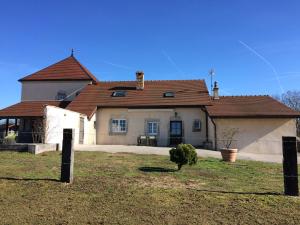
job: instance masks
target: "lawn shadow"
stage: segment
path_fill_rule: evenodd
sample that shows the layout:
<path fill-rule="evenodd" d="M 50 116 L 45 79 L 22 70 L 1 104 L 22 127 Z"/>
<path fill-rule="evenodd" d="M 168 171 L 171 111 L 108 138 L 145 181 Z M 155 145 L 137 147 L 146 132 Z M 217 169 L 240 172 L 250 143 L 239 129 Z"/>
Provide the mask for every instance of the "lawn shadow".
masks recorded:
<path fill-rule="evenodd" d="M 265 195 L 269 195 L 278 196 L 283 195 L 282 193 L 274 192 L 244 192 L 236 191 L 238 192 L 232 191 L 222 191 L 208 190 L 202 189 L 204 190 L 196 189 L 192 189 L 200 192 L 217 193 L 226 194 L 230 194 L 247 195 L 260 195 L 264 196 Z"/>
<path fill-rule="evenodd" d="M 175 172 L 178 170 L 173 169 L 158 167 L 141 167 L 137 169 L 141 170 L 139 171 L 151 173 L 152 172 L 160 172 L 164 173 Z"/>
<path fill-rule="evenodd" d="M 56 182 L 60 182 L 60 180 L 59 179 L 43 178 L 22 178 L 6 177 L 0 177 L 0 180 L 18 181 L 49 181 Z"/>

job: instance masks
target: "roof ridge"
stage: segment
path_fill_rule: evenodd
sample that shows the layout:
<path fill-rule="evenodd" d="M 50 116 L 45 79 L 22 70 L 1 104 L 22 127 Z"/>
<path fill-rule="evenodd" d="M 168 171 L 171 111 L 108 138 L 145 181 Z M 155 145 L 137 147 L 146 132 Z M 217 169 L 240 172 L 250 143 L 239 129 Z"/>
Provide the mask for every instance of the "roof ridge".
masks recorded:
<path fill-rule="evenodd" d="M 86 74 L 86 75 L 92 79 L 93 81 L 97 83 L 98 82 L 99 82 L 95 76 L 86 68 L 82 65 L 74 55 L 69 56 L 72 57 L 75 61 Z"/>
<path fill-rule="evenodd" d="M 271 97 L 268 95 L 226 95 L 228 96 L 223 95 L 219 97 L 225 98 L 228 97 L 226 98 L 232 97 L 230 98 L 241 97 Z"/>
<path fill-rule="evenodd" d="M 22 78 L 17 81 L 23 82 L 21 81 L 40 80 L 47 80 L 47 76 L 46 76 L 44 71 L 51 71 L 52 68 L 61 67 L 61 64 L 68 65 L 70 66 L 70 64 L 75 66 L 79 68 L 76 69 L 80 70 L 82 78 L 80 79 L 85 80 L 92 80 L 94 84 L 98 82 L 98 79 L 84 66 L 78 61 L 79 60 L 72 55 L 61 60 L 41 69 Z M 59 80 L 65 78 L 62 76 L 60 76 Z M 71 80 L 71 78 L 67 78 L 70 80 Z M 48 79 L 52 80 L 51 78 Z"/>
<path fill-rule="evenodd" d="M 34 74 L 38 73 L 44 70 L 49 68 L 50 67 L 60 63 L 70 58 L 71 57 L 73 56 L 69 56 L 55 63 L 51 64 L 50 65 L 43 68 L 35 72 L 25 76 L 26 77 L 21 78 L 18 80 L 19 82 L 22 81 L 31 76 Z"/>
<path fill-rule="evenodd" d="M 204 81 L 204 79 L 184 79 L 180 80 L 182 79 L 167 80 L 163 80 L 159 79 L 160 80 L 144 80 L 144 82 L 163 82 L 161 81 L 165 82 L 180 81 Z M 99 83 L 106 83 L 121 82 L 134 82 L 137 80 L 123 80 L 111 81 L 107 81 L 101 80 L 103 81 L 99 81 Z"/>

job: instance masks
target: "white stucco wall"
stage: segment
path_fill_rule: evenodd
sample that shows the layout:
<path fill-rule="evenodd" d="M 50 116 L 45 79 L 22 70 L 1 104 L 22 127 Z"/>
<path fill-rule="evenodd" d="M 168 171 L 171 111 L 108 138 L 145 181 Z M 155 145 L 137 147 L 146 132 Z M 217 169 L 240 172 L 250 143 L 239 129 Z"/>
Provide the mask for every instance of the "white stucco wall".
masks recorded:
<path fill-rule="evenodd" d="M 22 84 L 22 95 L 21 100 L 23 101 L 48 100 L 56 100 L 57 93 L 60 91 L 64 91 L 68 95 L 69 95 L 74 92 L 76 92 L 66 100 L 71 100 L 74 98 L 77 91 L 80 90 L 90 83 L 90 81 L 23 81 Z"/>
<path fill-rule="evenodd" d="M 137 138 L 141 135 L 145 135 L 146 120 L 159 120 L 159 127 L 158 146 L 167 146 L 169 143 L 169 132 L 170 120 L 174 119 L 176 111 L 179 118 L 183 121 L 184 137 L 184 142 L 189 143 L 195 146 L 199 146 L 202 145 L 206 138 L 205 129 L 205 113 L 199 108 L 184 108 L 162 109 L 138 109 L 116 108 L 106 108 L 97 110 L 97 144 L 137 145 Z M 112 118 L 116 119 L 123 118 L 127 120 L 128 126 L 128 133 L 121 135 L 110 135 L 110 121 Z M 201 132 L 193 132 L 193 123 L 195 119 L 200 119 L 202 126 Z"/>
<path fill-rule="evenodd" d="M 89 121 L 86 116 L 79 113 L 67 110 L 52 106 L 47 106 L 45 110 L 46 120 L 46 129 L 45 142 L 48 143 L 59 144 L 60 150 L 62 147 L 63 133 L 63 129 L 69 128 L 71 129 L 75 129 L 74 145 L 79 144 L 79 139 L 80 117 L 84 118 L 84 144 L 95 144 L 95 131 L 93 130 L 94 122 L 91 120 Z"/>
<path fill-rule="evenodd" d="M 96 131 L 95 127 L 96 119 L 96 115 L 95 113 L 89 121 L 87 118 L 88 117 L 85 117 L 85 121 L 84 136 L 84 144 L 92 144 L 92 145 L 96 144 Z"/>
<path fill-rule="evenodd" d="M 223 142 L 222 142 L 224 130 L 230 128 L 238 128 L 238 134 L 234 137 L 235 141 L 233 142 L 232 147 L 237 147 L 241 152 L 261 153 L 282 154 L 282 136 L 296 136 L 296 123 L 295 119 L 283 118 L 239 118 L 231 119 L 214 119 L 217 127 L 218 148 L 222 148 Z M 214 140 L 213 126 L 210 120 L 209 127 L 211 127 L 209 134 L 210 139 Z"/>

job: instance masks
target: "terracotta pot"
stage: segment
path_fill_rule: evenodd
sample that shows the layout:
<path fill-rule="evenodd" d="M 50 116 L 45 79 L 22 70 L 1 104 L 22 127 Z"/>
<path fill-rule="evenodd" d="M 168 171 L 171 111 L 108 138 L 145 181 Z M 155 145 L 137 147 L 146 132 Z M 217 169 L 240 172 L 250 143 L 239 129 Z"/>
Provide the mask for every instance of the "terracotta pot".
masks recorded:
<path fill-rule="evenodd" d="M 221 151 L 221 153 L 223 161 L 230 162 L 235 162 L 236 160 L 238 150 L 236 149 L 229 149 L 223 148 L 219 151 Z"/>

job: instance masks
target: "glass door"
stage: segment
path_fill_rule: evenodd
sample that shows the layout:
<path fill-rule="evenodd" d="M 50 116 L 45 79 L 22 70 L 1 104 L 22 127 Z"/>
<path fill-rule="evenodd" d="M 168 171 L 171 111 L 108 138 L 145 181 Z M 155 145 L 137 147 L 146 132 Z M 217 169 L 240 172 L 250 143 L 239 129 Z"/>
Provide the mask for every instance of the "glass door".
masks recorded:
<path fill-rule="evenodd" d="M 182 129 L 183 131 L 182 126 L 182 121 L 170 121 L 170 145 L 177 145 L 182 143 L 182 135 L 183 137 L 182 132 L 183 134 Z"/>

